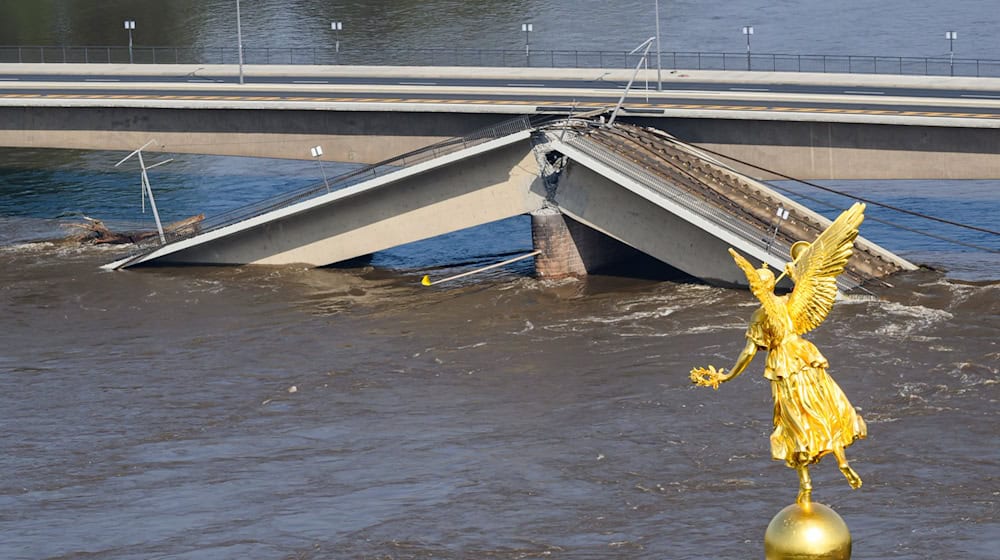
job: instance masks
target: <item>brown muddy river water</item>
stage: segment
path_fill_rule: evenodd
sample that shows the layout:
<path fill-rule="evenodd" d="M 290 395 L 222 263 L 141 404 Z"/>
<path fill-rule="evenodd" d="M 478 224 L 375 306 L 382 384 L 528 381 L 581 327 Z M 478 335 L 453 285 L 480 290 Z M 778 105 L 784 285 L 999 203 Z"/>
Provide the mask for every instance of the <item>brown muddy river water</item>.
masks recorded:
<path fill-rule="evenodd" d="M 175 268 L 110 273 L 97 269 L 112 253 L 29 242 L 0 248 L 0 411 L 0 557 L 8 559 L 431 558 L 761 558 L 766 522 L 796 497 L 796 473 L 770 458 L 771 398 L 760 357 L 745 375 L 715 391 L 691 386 L 686 373 L 694 365 L 730 366 L 743 344 L 743 328 L 756 303 L 748 292 L 694 284 L 608 278 L 552 283 L 509 272 L 469 282 L 422 288 L 418 276 L 375 269 Z M 833 506 L 853 529 L 855 559 L 993 558 L 1000 541 L 1000 449 L 998 437 L 1000 284 L 949 281 L 938 273 L 920 272 L 896 278 L 895 287 L 877 289 L 878 301 L 843 301 L 811 338 L 831 361 L 831 373 L 868 422 L 870 436 L 847 451 L 865 486 L 852 492 L 829 457 L 813 469 L 816 500 Z"/>
<path fill-rule="evenodd" d="M 760 355 L 743 376 L 715 391 L 691 386 L 687 373 L 695 365 L 731 366 L 756 303 L 749 292 L 686 283 L 601 277 L 555 284 L 534 279 L 527 262 L 464 282 L 421 288 L 420 276 L 461 272 L 531 250 L 530 229 L 522 217 L 410 248 L 376 254 L 370 269 L 176 268 L 108 273 L 97 268 L 116 256 L 108 250 L 68 248 L 37 241 L 63 233 L 57 221 L 141 219 L 137 167 L 112 167 L 125 153 L 2 149 L 0 153 L 0 560 L 651 559 L 760 559 L 767 522 L 796 497 L 796 473 L 770 458 L 771 396 Z M 829 456 L 812 469 L 816 500 L 835 507 L 853 531 L 855 560 L 997 559 L 1000 548 L 1000 264 L 996 236 L 940 227 L 936 239 L 889 226 L 937 227 L 872 207 L 861 234 L 913 261 L 949 268 L 948 275 L 924 271 L 893 279 L 894 288 L 872 288 L 877 298 L 838 303 L 826 323 L 808 336 L 831 362 L 830 372 L 867 421 L 870 436 L 847 450 L 865 485 L 852 491 Z M 521 23 L 533 22 L 532 50 L 630 50 L 655 32 L 653 1 L 585 2 L 563 0 L 383 1 L 256 0 L 242 3 L 243 43 L 255 57 L 269 48 L 330 49 L 332 20 L 344 22 L 341 50 L 361 64 L 397 63 L 397 49 L 525 49 Z M 996 1 L 863 3 L 660 0 L 664 51 L 745 53 L 741 26 L 755 25 L 753 53 L 946 57 L 945 30 L 956 30 L 955 55 L 960 73 L 1000 51 Z M 236 50 L 233 1 L 26 2 L 0 2 L 0 33 L 7 45 L 105 45 L 126 47 L 123 19 L 136 19 L 135 45 Z M 153 172 L 157 201 L 168 222 L 205 211 L 208 216 L 321 180 L 315 163 L 172 154 L 174 161 Z M 998 181 L 824 182 L 832 187 L 908 209 L 998 231 Z M 828 211 L 835 213 L 851 204 L 837 197 Z"/>

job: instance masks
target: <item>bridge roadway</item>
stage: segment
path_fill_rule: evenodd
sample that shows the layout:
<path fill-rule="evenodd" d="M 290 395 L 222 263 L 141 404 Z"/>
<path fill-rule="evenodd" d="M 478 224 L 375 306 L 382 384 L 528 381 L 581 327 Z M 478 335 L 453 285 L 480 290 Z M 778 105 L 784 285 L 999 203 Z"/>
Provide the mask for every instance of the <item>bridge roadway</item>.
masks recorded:
<path fill-rule="evenodd" d="M 310 146 L 323 145 L 326 160 L 372 163 L 520 115 L 578 112 L 615 105 L 632 71 L 625 70 L 253 66 L 245 68 L 245 83 L 239 85 L 234 66 L 0 64 L 0 146 L 130 150 L 154 137 L 159 151 L 297 158 L 308 158 Z M 1000 79 L 862 75 L 781 74 L 750 72 L 664 72 L 664 92 L 655 91 L 655 71 L 648 71 L 636 82 L 620 119 L 669 131 L 678 138 L 778 172 L 802 178 L 999 178 L 1000 168 Z M 773 178 L 771 174 L 755 168 L 754 177 Z"/>

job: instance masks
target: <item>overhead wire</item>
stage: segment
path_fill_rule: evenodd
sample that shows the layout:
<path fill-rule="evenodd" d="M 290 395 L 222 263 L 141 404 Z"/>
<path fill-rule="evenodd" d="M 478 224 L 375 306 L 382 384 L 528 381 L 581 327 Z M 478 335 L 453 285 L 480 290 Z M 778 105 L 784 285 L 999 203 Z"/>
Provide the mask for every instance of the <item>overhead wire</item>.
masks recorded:
<path fill-rule="evenodd" d="M 789 175 L 751 163 L 729 155 L 698 145 L 699 149 L 711 154 L 764 172 L 786 180 L 793 181 L 820 190 L 905 214 L 969 230 L 996 236 L 1000 236 L 1000 232 L 977 226 L 958 222 L 902 208 L 863 197 L 856 196 L 836 189 L 793 177 Z M 1000 250 L 982 246 L 908 227 L 877 218 L 869 218 L 885 225 L 947 242 L 993 253 L 1000 253 Z M 808 200 L 832 207 L 831 204 L 795 191 L 795 194 Z M 787 193 L 792 193 L 792 190 L 775 187 Z"/>
<path fill-rule="evenodd" d="M 1000 253 L 1000 250 L 993 249 L 986 247 L 942 236 L 932 233 L 900 225 L 878 217 L 867 216 L 866 219 L 873 221 L 895 228 L 951 243 L 956 244 L 983 251 Z M 815 203 L 831 208 L 837 208 L 837 206 L 828 202 L 776 185 L 770 185 L 776 190 L 797 196 Z M 855 198 L 845 192 L 843 195 L 848 197 Z"/>

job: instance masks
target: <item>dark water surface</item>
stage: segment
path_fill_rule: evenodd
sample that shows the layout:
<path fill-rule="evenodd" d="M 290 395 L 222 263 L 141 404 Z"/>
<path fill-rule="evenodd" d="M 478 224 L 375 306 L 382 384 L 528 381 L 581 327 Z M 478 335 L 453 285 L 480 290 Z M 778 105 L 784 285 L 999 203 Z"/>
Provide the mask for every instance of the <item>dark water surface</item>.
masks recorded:
<path fill-rule="evenodd" d="M 329 22 L 340 21 L 343 28 L 339 35 L 342 49 L 384 64 L 385 51 L 412 48 L 523 49 L 525 37 L 520 24 L 532 21 L 531 46 L 544 50 L 630 50 L 655 33 L 654 0 L 480 0 L 369 0 L 362 2 L 332 2 L 325 0 L 242 0 L 241 15 L 244 46 L 249 49 L 272 47 L 330 47 L 335 39 Z M 927 0 L 843 0 L 836 2 L 821 0 L 777 1 L 743 0 L 659 0 L 662 50 L 745 53 L 746 40 L 741 27 L 753 25 L 752 49 L 757 53 L 818 54 L 921 57 L 947 56 L 953 46 L 956 58 L 1000 59 L 1000 13 L 994 0 L 954 0 L 945 4 Z M 0 45 L 77 45 L 128 46 L 128 36 L 121 23 L 127 18 L 137 22 L 133 35 L 135 46 L 191 46 L 205 48 L 236 47 L 236 0 L 5 0 L 0 6 Z M 949 44 L 944 32 L 957 31 L 958 39 Z"/>
<path fill-rule="evenodd" d="M 85 214 L 132 227 L 152 227 L 151 215 L 141 213 L 136 167 L 111 168 L 124 153 L 0 149 L 0 559 L 173 559 L 760 558 L 766 522 L 796 496 L 795 472 L 770 459 L 771 399 L 760 361 L 719 392 L 691 387 L 686 374 L 695 365 L 731 366 L 755 303 L 749 293 L 686 283 L 606 277 L 556 283 L 534 279 L 528 262 L 455 283 L 423 288 L 419 276 L 443 277 L 531 249 L 528 220 L 517 218 L 376 254 L 368 267 L 314 270 L 295 267 L 169 268 L 111 273 L 98 270 L 119 251 L 53 242 Z M 870 207 L 862 234 L 917 262 L 947 269 L 901 275 L 870 297 L 841 302 L 811 338 L 831 361 L 831 372 L 869 424 L 869 437 L 847 451 L 866 485 L 852 492 L 829 457 L 813 469 L 817 499 L 836 508 L 854 532 L 854 559 L 995 558 L 1000 545 L 1000 344 L 1000 263 L 996 238 Z M 530 16 L 539 48 L 630 48 L 651 33 L 650 2 L 372 2 L 348 3 L 243 1 L 249 45 L 326 42 L 331 18 L 351 24 L 343 39 L 375 50 L 383 45 L 517 47 L 523 37 L 508 30 Z M 988 1 L 902 2 L 688 2 L 662 0 L 666 49 L 734 50 L 742 47 L 741 25 L 755 25 L 755 44 L 768 51 L 938 55 L 946 51 L 943 30 L 957 29 L 967 56 L 996 57 L 999 10 Z M 230 1 L 16 1 L 0 4 L 0 32 L 8 43 L 107 43 L 124 38 L 119 19 L 134 17 L 151 44 L 229 44 Z M 205 211 L 209 215 L 319 180 L 316 163 L 182 155 L 149 174 L 166 221 Z M 997 181 L 825 183 L 853 194 L 995 230 L 1000 229 Z M 827 215 L 850 204 L 846 199 L 780 183 Z M 898 224 L 960 241 L 963 246 L 892 227 Z M 331 176 L 350 168 L 329 165 Z"/>

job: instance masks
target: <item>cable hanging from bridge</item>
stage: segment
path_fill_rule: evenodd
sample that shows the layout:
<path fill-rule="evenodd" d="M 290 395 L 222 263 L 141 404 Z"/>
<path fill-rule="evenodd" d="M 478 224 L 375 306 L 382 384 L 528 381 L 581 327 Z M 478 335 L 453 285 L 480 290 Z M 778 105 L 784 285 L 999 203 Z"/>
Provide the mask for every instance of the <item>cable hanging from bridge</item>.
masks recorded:
<path fill-rule="evenodd" d="M 842 191 L 790 176 L 740 159 L 733 156 L 715 151 L 698 144 L 698 149 L 719 157 L 765 172 L 784 179 L 797 182 L 814 188 L 898 212 L 960 228 L 996 236 L 1000 236 L 1000 232 L 978 226 L 966 224 L 894 206 L 863 197 L 856 196 Z M 874 220 L 887 225 L 940 240 L 976 249 L 999 254 L 1000 250 L 989 248 L 902 226 L 883 220 L 872 218 Z M 815 202 L 830 206 L 828 203 L 800 194 L 803 197 Z"/>
<path fill-rule="evenodd" d="M 857 196 L 784 174 L 740 159 L 733 156 L 721 153 L 698 145 L 698 149 L 712 154 L 774 175 L 784 179 L 801 183 L 808 186 L 877 206 L 922 218 L 958 227 L 993 235 L 1000 236 L 1000 232 L 977 226 L 962 223 L 913 211 Z"/>
<path fill-rule="evenodd" d="M 886 220 L 871 216 L 865 218 L 870 220 L 898 229 L 921 235 L 942 241 L 988 252 L 1000 253 L 1000 250 L 993 249 L 986 247 L 954 239 L 936 234 L 904 226 Z M 836 206 L 825 201 L 775 185 L 769 185 L 776 190 L 791 195 L 796 195 L 815 203 L 832 208 L 836 209 Z M 844 196 L 850 197 L 850 195 L 845 193 Z"/>

